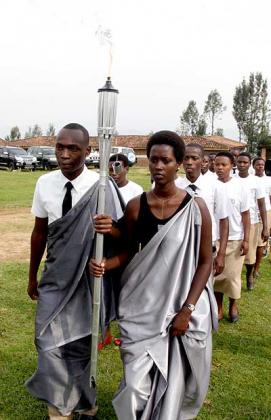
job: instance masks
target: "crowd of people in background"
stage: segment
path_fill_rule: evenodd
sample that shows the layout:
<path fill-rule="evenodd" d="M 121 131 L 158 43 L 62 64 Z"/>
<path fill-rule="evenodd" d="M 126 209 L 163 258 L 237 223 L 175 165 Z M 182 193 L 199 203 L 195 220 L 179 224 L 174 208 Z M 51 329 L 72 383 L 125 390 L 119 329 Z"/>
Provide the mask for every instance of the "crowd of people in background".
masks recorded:
<path fill-rule="evenodd" d="M 244 263 L 246 268 L 246 282 L 247 290 L 251 291 L 255 287 L 256 279 L 260 277 L 260 266 L 263 256 L 267 254 L 268 244 L 268 239 L 270 235 L 271 221 L 271 177 L 265 175 L 265 160 L 260 157 L 251 158 L 250 154 L 236 149 L 215 154 L 207 154 L 199 144 L 188 144 L 186 150 L 183 165 L 186 177 L 177 177 L 175 184 L 181 188 L 191 188 L 192 183 L 197 194 L 205 200 L 212 218 L 213 250 L 214 265 L 213 270 L 213 276 L 215 294 L 218 306 L 218 316 L 219 320 L 223 319 L 223 299 L 225 294 L 229 300 L 229 321 L 236 322 L 239 318 L 237 303 L 241 296 L 241 274 Z"/>

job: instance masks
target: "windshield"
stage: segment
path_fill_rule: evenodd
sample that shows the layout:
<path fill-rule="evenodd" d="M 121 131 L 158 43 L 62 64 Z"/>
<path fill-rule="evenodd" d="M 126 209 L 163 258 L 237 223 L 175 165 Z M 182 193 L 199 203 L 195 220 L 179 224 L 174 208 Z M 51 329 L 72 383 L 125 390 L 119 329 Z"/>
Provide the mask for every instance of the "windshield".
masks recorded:
<path fill-rule="evenodd" d="M 43 155 L 55 155 L 55 149 L 45 149 L 42 151 Z"/>
<path fill-rule="evenodd" d="M 10 154 L 17 155 L 25 155 L 28 153 L 23 149 L 18 148 L 14 148 L 12 149 L 8 149 L 8 151 Z"/>

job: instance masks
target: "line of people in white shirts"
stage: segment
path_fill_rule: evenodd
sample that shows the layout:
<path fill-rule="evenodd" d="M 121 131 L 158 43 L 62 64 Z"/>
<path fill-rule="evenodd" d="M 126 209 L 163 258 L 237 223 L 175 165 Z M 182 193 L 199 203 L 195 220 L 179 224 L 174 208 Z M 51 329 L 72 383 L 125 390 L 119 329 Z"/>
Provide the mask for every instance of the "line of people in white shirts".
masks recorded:
<path fill-rule="evenodd" d="M 254 158 L 253 163 L 254 175 L 250 174 L 251 158 L 247 152 L 240 153 L 238 157 L 234 157 L 230 152 L 220 152 L 210 159 L 201 146 L 195 143 L 190 143 L 186 148 L 183 165 L 186 177 L 176 177 L 176 185 L 181 188 L 186 189 L 192 188 L 198 195 L 204 199 L 211 215 L 213 231 L 214 277 L 214 288 L 218 306 L 219 319 L 223 319 L 223 298 L 225 294 L 229 299 L 229 321 L 236 322 L 239 318 L 237 303 L 241 296 L 241 273 L 244 262 L 246 266 L 247 290 L 253 290 L 255 279 L 259 274 L 260 262 L 270 233 L 271 221 L 271 177 L 267 177 L 264 172 L 265 161 L 261 158 Z"/>

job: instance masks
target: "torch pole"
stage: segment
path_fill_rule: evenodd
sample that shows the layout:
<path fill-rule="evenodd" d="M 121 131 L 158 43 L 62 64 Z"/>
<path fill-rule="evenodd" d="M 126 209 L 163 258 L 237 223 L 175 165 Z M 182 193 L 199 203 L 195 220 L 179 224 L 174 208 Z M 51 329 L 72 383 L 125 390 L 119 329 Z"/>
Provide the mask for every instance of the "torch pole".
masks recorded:
<path fill-rule="evenodd" d="M 112 136 L 115 132 L 116 112 L 118 90 L 114 89 L 109 78 L 108 78 L 104 87 L 98 90 L 99 94 L 98 125 L 100 163 L 99 184 L 98 195 L 98 206 L 97 213 L 102 215 L 105 211 L 105 198 L 106 186 L 108 178 L 108 164 L 111 148 L 111 144 Z M 92 323 L 91 357 L 90 374 L 90 383 L 92 387 L 96 383 L 97 371 L 98 345 L 100 318 L 101 282 L 103 278 L 94 277 L 93 300 Z M 94 257 L 97 262 L 101 263 L 103 257 L 104 235 L 97 233 L 96 238 Z"/>

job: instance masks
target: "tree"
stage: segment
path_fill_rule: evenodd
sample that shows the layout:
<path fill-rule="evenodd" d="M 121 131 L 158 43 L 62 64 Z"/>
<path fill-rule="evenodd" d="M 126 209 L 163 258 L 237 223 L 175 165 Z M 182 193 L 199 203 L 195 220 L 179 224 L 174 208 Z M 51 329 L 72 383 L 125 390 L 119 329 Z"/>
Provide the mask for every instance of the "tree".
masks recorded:
<path fill-rule="evenodd" d="M 183 135 L 195 135 L 197 131 L 199 119 L 199 113 L 196 106 L 196 102 L 192 100 L 193 101 L 190 101 L 187 107 L 183 112 L 180 118 L 181 126 L 181 131 Z"/>
<path fill-rule="evenodd" d="M 5 137 L 5 140 L 9 141 L 13 141 L 21 138 L 21 134 L 18 126 L 15 126 L 11 128 L 10 133 L 10 134 Z"/>
<path fill-rule="evenodd" d="M 215 135 L 220 136 L 222 136 L 223 138 L 224 134 L 223 128 L 217 128 L 215 132 Z"/>
<path fill-rule="evenodd" d="M 206 101 L 204 109 L 204 114 L 209 118 L 211 125 L 211 133 L 213 136 L 214 132 L 214 125 L 215 119 L 219 117 L 226 109 L 223 105 L 221 96 L 217 90 L 215 89 L 210 92 Z"/>
<path fill-rule="evenodd" d="M 49 136 L 55 136 L 55 128 L 53 124 L 51 123 L 50 123 L 47 130 L 46 135 Z"/>
<path fill-rule="evenodd" d="M 31 127 L 29 127 L 27 131 L 25 133 L 25 138 L 35 137 L 42 136 L 42 131 L 38 124 L 35 124 L 33 128 Z"/>
<path fill-rule="evenodd" d="M 270 112 L 270 104 L 268 100 L 268 87 L 267 80 L 263 78 L 262 73 L 251 73 L 248 82 L 244 79 L 239 86 L 236 87 L 233 102 L 233 115 L 237 123 L 239 134 L 239 139 L 240 141 L 243 135 L 246 139 L 249 152 L 256 155 L 258 151 L 258 145 L 267 137 L 269 132 Z"/>
<path fill-rule="evenodd" d="M 38 126 L 40 125 L 35 124 L 32 131 L 32 136 L 35 137 L 42 136 L 42 131 L 40 127 Z"/>
<path fill-rule="evenodd" d="M 199 118 L 197 131 L 196 134 L 200 136 L 202 136 L 206 135 L 207 127 L 207 125 L 204 115 L 201 115 Z"/>

